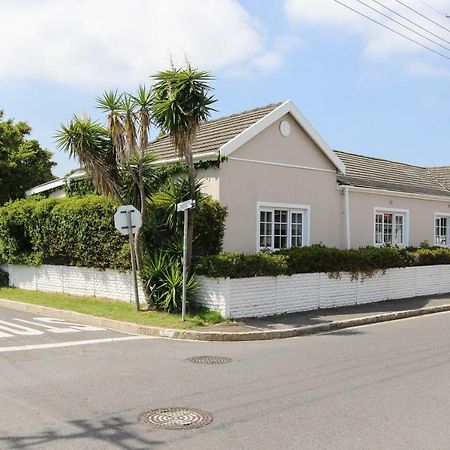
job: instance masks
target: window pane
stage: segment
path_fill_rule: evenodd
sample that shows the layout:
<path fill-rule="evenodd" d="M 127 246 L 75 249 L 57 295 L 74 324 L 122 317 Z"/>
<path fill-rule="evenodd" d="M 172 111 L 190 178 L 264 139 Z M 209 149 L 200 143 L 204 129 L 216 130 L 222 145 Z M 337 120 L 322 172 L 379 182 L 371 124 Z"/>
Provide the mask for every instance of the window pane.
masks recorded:
<path fill-rule="evenodd" d="M 403 215 L 396 215 L 395 218 L 395 244 L 403 244 L 404 239 L 403 238 L 404 234 L 403 229 L 403 219 L 404 219 Z"/>
<path fill-rule="evenodd" d="M 259 229 L 260 231 L 260 235 L 259 242 L 260 248 L 272 248 L 272 219 L 273 215 L 272 211 L 260 211 L 260 225 Z"/>
<path fill-rule="evenodd" d="M 287 248 L 288 226 L 288 210 L 283 210 L 277 209 L 279 210 L 274 210 L 274 249 L 280 249 Z"/>
<path fill-rule="evenodd" d="M 291 247 L 298 247 L 302 246 L 302 232 L 303 230 L 302 225 L 303 219 L 303 215 L 302 213 L 298 213 L 292 212 L 291 215 Z"/>
<path fill-rule="evenodd" d="M 438 245 L 444 245 L 444 246 L 448 245 L 449 241 L 449 221 L 447 217 L 437 217 L 436 220 L 436 230 L 435 232 L 436 236 L 436 240 L 435 244 Z"/>

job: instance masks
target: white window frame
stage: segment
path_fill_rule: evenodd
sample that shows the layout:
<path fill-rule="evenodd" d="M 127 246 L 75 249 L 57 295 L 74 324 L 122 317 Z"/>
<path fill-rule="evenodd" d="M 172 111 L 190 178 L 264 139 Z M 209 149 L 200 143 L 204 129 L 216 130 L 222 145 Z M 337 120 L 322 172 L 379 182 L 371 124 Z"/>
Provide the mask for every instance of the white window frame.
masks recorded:
<path fill-rule="evenodd" d="M 273 215 L 275 209 L 289 210 L 288 219 L 288 233 L 287 237 L 288 243 L 288 248 L 291 248 L 291 213 L 302 213 L 302 247 L 310 245 L 310 212 L 311 208 L 310 205 L 306 205 L 285 203 L 278 203 L 258 201 L 256 211 L 256 251 L 267 250 L 274 251 L 278 250 L 273 248 L 274 242 L 274 236 L 273 234 L 274 230 L 272 229 L 272 247 L 260 247 L 260 211 L 272 211 Z"/>
<path fill-rule="evenodd" d="M 433 234 L 434 238 L 433 243 L 434 246 L 446 247 L 450 247 L 450 215 L 447 211 L 447 213 L 442 213 L 438 212 L 434 214 L 433 230 Z M 447 244 L 439 244 L 437 243 L 436 224 L 436 220 L 439 218 L 447 218 Z"/>
<path fill-rule="evenodd" d="M 395 214 L 404 216 L 403 227 L 404 234 L 403 237 L 403 244 L 392 243 L 391 245 L 396 245 L 400 247 L 409 247 L 409 209 L 404 209 L 381 207 L 375 207 L 373 217 L 373 245 L 377 247 L 382 247 L 386 244 L 376 242 L 376 218 L 377 214 L 389 213 L 395 215 Z M 395 231 L 395 224 L 393 221 L 393 228 L 392 230 L 393 236 Z"/>

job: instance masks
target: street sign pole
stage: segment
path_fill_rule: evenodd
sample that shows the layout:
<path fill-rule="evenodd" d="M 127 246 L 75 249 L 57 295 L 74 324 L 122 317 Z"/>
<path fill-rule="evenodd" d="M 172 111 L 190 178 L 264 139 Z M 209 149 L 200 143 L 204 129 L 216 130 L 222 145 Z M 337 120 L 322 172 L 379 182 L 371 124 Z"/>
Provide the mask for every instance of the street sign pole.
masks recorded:
<path fill-rule="evenodd" d="M 132 223 L 131 215 L 131 211 L 126 211 L 127 218 L 128 230 L 130 250 L 132 273 L 134 288 L 134 293 L 137 311 L 140 311 L 139 298 L 138 287 L 136 267 L 136 258 L 134 242 Z"/>
<path fill-rule="evenodd" d="M 184 225 L 183 248 L 183 274 L 182 297 L 182 321 L 185 321 L 186 307 L 186 293 L 187 271 L 187 242 L 188 220 L 188 213 L 189 209 L 184 209 Z"/>
<path fill-rule="evenodd" d="M 177 204 L 177 212 L 184 212 L 184 224 L 183 247 L 183 268 L 182 291 L 182 321 L 185 321 L 186 309 L 186 295 L 187 273 L 187 242 L 188 220 L 189 218 L 188 213 L 189 209 L 195 207 L 195 200 L 191 199 Z"/>

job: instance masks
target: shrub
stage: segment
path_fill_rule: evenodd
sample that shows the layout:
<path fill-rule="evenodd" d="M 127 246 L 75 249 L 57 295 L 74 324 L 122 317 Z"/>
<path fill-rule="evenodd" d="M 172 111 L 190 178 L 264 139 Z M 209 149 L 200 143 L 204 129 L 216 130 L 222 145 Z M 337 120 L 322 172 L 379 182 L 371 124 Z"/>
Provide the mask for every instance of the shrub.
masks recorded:
<path fill-rule="evenodd" d="M 257 254 L 222 253 L 201 258 L 196 267 L 196 273 L 199 275 L 204 275 L 212 277 L 226 277 L 235 278 L 259 276 L 276 276 L 288 273 L 287 258 L 285 255 L 262 252 Z"/>
<path fill-rule="evenodd" d="M 129 250 L 127 238 L 119 234 L 114 227 L 113 216 L 117 206 L 116 202 L 110 198 L 92 195 L 78 198 L 45 199 L 34 197 L 9 203 L 0 209 L 0 262 L 5 263 L 36 265 L 48 263 L 124 270 L 129 268 Z"/>
<path fill-rule="evenodd" d="M 182 268 L 181 261 L 177 258 L 172 257 L 163 251 L 159 251 L 146 261 L 140 275 L 145 287 L 149 291 L 150 300 L 154 308 L 168 312 L 181 311 L 182 287 Z M 187 299 L 188 306 L 195 288 L 195 282 L 193 277 L 189 277 L 186 287 Z"/>
<path fill-rule="evenodd" d="M 212 277 L 226 277 L 235 278 L 261 276 L 292 275 L 298 273 L 306 273 L 325 272 L 337 275 L 341 272 L 349 272 L 355 277 L 371 276 L 377 271 L 383 271 L 389 268 L 417 266 L 422 265 L 450 264 L 450 249 L 444 248 L 417 248 L 400 249 L 396 247 L 368 247 L 357 249 L 344 250 L 316 245 L 308 247 L 294 248 L 272 253 L 263 252 L 252 255 L 248 255 L 236 253 L 227 253 L 201 258 L 196 267 L 196 274 Z"/>

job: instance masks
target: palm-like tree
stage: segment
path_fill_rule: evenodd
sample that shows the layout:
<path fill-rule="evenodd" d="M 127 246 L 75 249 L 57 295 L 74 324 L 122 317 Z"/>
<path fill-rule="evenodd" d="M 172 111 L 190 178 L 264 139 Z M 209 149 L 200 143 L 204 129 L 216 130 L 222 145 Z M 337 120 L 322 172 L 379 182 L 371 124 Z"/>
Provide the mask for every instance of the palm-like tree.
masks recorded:
<path fill-rule="evenodd" d="M 155 80 L 152 90 L 152 118 L 156 125 L 164 132 L 170 135 L 173 141 L 177 155 L 184 158 L 187 164 L 191 199 L 195 199 L 196 189 L 196 175 L 193 158 L 192 147 L 200 124 L 208 119 L 213 109 L 211 105 L 216 101 L 210 93 L 212 89 L 209 83 L 213 78 L 208 72 L 195 70 L 188 62 L 187 67 L 181 69 L 173 67 L 168 70 L 160 72 L 151 77 Z M 187 266 L 191 266 L 194 222 L 194 210 L 189 216 L 187 239 Z"/>
<path fill-rule="evenodd" d="M 155 158 L 152 154 L 148 153 L 151 104 L 151 93 L 143 86 L 139 86 L 136 95 L 114 91 L 105 92 L 101 97 L 97 98 L 98 108 L 106 113 L 106 127 L 92 120 L 87 116 L 75 116 L 68 125 L 62 125 L 56 136 L 57 146 L 79 160 L 81 166 L 92 180 L 98 192 L 105 195 L 113 195 L 121 205 L 131 201 L 140 209 L 144 222 L 147 211 L 146 200 L 149 193 L 146 189 L 145 179 L 150 169 L 149 163 Z M 135 235 L 138 271 L 142 266 L 142 249 L 141 228 Z"/>

